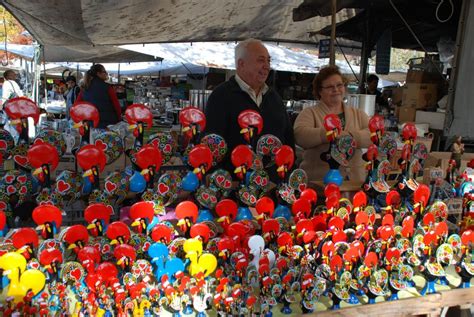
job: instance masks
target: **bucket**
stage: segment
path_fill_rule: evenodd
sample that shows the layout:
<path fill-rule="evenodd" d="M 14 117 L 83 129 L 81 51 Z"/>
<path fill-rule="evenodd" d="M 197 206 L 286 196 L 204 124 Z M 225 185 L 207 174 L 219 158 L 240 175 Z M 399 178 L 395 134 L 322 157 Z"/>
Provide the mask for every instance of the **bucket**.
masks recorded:
<path fill-rule="evenodd" d="M 375 95 L 357 94 L 349 94 L 347 97 L 347 105 L 361 110 L 365 112 L 369 117 L 373 116 L 375 113 L 375 103 L 376 97 Z"/>

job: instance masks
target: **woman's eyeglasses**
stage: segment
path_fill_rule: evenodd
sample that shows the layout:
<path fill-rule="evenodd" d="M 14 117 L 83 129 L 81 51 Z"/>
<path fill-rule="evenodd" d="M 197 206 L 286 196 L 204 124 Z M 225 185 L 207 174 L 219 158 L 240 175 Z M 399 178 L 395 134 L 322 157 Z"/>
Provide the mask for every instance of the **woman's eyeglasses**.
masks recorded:
<path fill-rule="evenodd" d="M 340 84 L 333 85 L 322 87 L 321 87 L 322 89 L 331 90 L 337 90 L 335 89 L 339 90 L 346 86 L 342 83 L 338 83 Z"/>

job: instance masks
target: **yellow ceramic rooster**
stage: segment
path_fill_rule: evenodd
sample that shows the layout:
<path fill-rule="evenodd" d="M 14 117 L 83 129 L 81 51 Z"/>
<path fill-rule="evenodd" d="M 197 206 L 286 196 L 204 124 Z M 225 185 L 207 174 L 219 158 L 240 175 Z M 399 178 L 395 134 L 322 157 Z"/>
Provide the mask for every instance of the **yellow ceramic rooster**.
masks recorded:
<path fill-rule="evenodd" d="M 15 303 L 22 301 L 27 292 L 31 290 L 35 296 L 44 288 L 46 278 L 42 272 L 36 269 L 30 269 L 26 270 L 26 259 L 21 254 L 14 252 L 9 252 L 0 257 L 0 268 L 3 269 L 3 274 L 9 278 L 10 282 L 8 288 L 7 295 L 13 297 Z"/>
<path fill-rule="evenodd" d="M 199 273 L 203 273 L 205 277 L 213 273 L 217 266 L 217 260 L 213 254 L 207 253 L 203 253 L 203 248 L 202 241 L 198 239 L 194 238 L 185 241 L 183 248 L 186 254 L 186 258 L 190 260 L 189 268 L 188 270 L 191 276 L 194 276 Z"/>

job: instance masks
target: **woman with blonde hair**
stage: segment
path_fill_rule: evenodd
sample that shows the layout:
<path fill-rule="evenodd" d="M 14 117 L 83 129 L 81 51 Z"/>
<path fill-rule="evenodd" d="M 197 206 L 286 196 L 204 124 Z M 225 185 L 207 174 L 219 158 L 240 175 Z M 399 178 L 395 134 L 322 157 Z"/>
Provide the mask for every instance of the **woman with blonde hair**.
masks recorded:
<path fill-rule="evenodd" d="M 115 92 L 111 85 L 105 82 L 108 78 L 108 74 L 103 65 L 99 64 L 95 64 L 87 71 L 81 84 L 81 92 L 77 98 L 76 103 L 79 101 L 86 101 L 95 105 L 99 111 L 100 119 L 98 128 L 104 129 L 109 125 L 118 123 L 121 119 L 121 107 Z"/>
<path fill-rule="evenodd" d="M 297 116 L 294 126 L 295 143 L 304 149 L 303 160 L 300 166 L 307 173 L 309 180 L 321 181 L 329 169 L 327 164 L 321 160 L 320 155 L 328 149 L 328 141 L 326 137 L 326 131 L 323 124 L 325 116 L 329 114 L 334 114 L 338 115 L 342 123 L 342 135 L 347 134 L 351 134 L 354 138 L 358 147 L 353 157 L 349 162 L 349 167 L 344 170 L 340 170 L 342 175 L 350 180 L 363 181 L 366 175 L 361 153 L 360 148 L 367 148 L 370 144 L 370 133 L 368 129 L 368 115 L 358 109 L 344 105 L 343 99 L 345 95 L 347 82 L 337 66 L 328 66 L 321 69 L 317 76 L 313 79 L 313 94 L 319 101 L 316 106 L 306 108 Z"/>

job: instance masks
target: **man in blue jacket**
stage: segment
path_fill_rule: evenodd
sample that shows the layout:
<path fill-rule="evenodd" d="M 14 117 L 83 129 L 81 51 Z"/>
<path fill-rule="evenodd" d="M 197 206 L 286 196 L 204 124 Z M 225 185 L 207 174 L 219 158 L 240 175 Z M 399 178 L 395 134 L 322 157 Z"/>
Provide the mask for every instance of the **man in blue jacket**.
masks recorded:
<path fill-rule="evenodd" d="M 237 120 L 238 115 L 244 110 L 251 109 L 259 112 L 264 120 L 262 134 L 272 134 L 279 138 L 285 144 L 294 147 L 293 129 L 281 97 L 270 87 L 266 83 L 270 70 L 270 55 L 261 41 L 254 39 L 248 39 L 239 43 L 235 48 L 235 56 L 236 74 L 227 81 L 217 86 L 208 99 L 205 113 L 207 118 L 206 133 L 215 133 L 224 137 L 228 145 L 229 153 L 239 144 L 246 144 Z M 231 168 L 228 158 L 225 167 Z"/>

